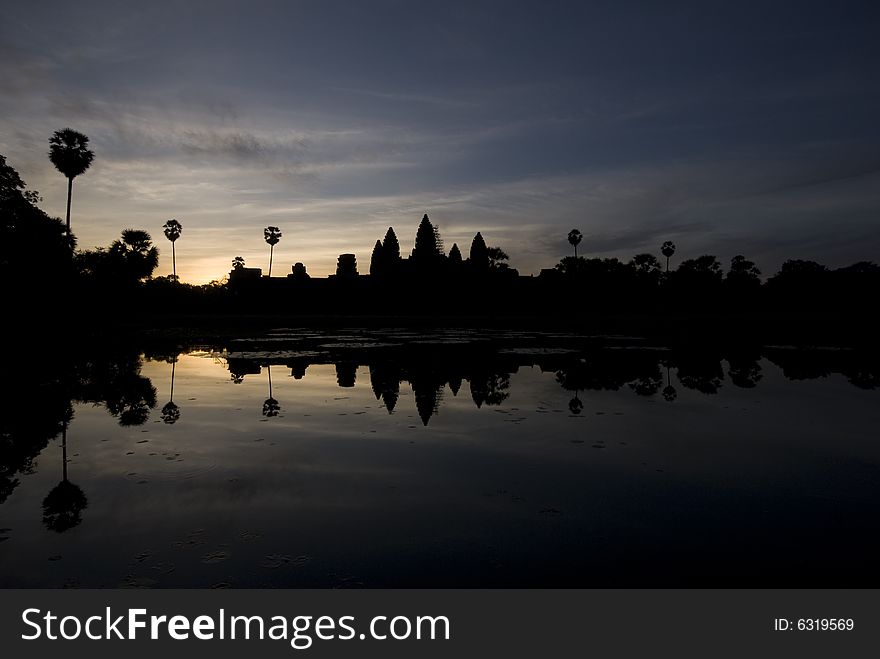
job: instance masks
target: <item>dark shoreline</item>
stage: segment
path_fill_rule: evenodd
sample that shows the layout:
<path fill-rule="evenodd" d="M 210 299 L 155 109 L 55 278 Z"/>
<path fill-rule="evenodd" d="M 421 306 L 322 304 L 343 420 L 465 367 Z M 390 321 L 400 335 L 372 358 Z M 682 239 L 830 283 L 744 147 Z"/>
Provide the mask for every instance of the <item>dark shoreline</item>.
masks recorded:
<path fill-rule="evenodd" d="M 429 332 L 449 329 L 565 333 L 585 338 L 626 337 L 669 345 L 708 344 L 761 344 L 844 347 L 877 350 L 878 325 L 876 315 L 843 318 L 817 314 L 757 314 L 745 315 L 715 313 L 711 314 L 638 315 L 608 314 L 587 316 L 471 315 L 441 316 L 417 315 L 221 314 L 133 314 L 114 317 L 69 317 L 60 323 L 31 317 L 7 330 L 15 338 L 27 341 L 62 336 L 84 342 L 110 340 L 173 340 L 195 342 L 259 336 L 276 329 L 355 330 L 409 329 Z"/>

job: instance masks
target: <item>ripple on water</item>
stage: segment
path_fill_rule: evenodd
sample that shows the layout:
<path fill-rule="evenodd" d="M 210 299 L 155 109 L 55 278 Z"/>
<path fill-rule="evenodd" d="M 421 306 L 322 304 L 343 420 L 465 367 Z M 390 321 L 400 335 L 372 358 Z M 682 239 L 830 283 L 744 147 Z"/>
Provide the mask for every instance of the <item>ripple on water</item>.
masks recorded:
<path fill-rule="evenodd" d="M 221 549 L 209 552 L 205 554 L 201 557 L 201 562 L 204 564 L 214 564 L 226 561 L 232 556 L 230 551 Z"/>
<path fill-rule="evenodd" d="M 147 577 L 131 575 L 126 575 L 123 579 L 123 581 L 119 583 L 118 587 L 126 589 L 134 589 L 151 588 L 157 585 L 157 580 Z"/>
<path fill-rule="evenodd" d="M 138 472 L 126 472 L 127 477 L 140 477 L 139 483 L 145 483 L 151 480 L 166 482 L 174 482 L 202 477 L 215 471 L 220 465 L 216 462 L 209 462 L 198 465 L 194 465 L 191 461 L 183 463 L 183 459 L 178 454 L 169 456 L 154 456 L 164 458 L 159 469 L 150 469 L 148 464 Z"/>

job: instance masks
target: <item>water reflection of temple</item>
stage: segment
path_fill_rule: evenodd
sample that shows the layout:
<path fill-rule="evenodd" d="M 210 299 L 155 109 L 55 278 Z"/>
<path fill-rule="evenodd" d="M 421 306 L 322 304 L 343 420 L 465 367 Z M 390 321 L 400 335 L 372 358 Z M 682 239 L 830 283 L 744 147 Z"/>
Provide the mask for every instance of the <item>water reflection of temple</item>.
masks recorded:
<path fill-rule="evenodd" d="M 424 425 L 428 425 L 431 418 L 439 412 L 446 388 L 453 396 L 457 396 L 464 382 L 468 383 L 471 397 L 478 409 L 484 405 L 500 405 L 509 395 L 510 375 L 518 369 L 516 364 L 505 363 L 499 364 L 484 363 L 465 366 L 460 364 L 431 361 L 402 363 L 390 359 L 369 362 L 365 365 L 368 370 L 370 385 L 377 400 L 381 401 L 388 413 L 393 414 L 398 404 L 402 384 L 407 383 L 412 391 L 417 412 Z M 241 383 L 246 375 L 258 375 L 273 360 L 265 359 L 248 359 L 237 356 L 228 358 L 227 364 L 232 382 Z M 357 385 L 360 362 L 353 359 L 344 359 L 332 363 L 335 370 L 337 387 L 351 388 Z M 283 361 L 295 379 L 303 379 L 310 362 L 302 358 Z"/>
<path fill-rule="evenodd" d="M 465 383 L 476 408 L 501 405 L 510 396 L 511 376 L 523 367 L 534 367 L 553 374 L 561 389 L 574 394 L 567 403 L 572 414 L 579 415 L 584 407 L 583 392 L 628 390 L 641 397 L 657 396 L 668 402 L 675 402 L 680 395 L 676 385 L 684 389 L 709 395 L 715 395 L 727 384 L 740 388 L 755 388 L 763 378 L 762 359 L 767 359 L 781 368 L 787 377 L 820 377 L 832 372 L 843 373 L 856 387 L 875 388 L 879 382 L 877 361 L 863 361 L 843 352 L 823 354 L 792 350 L 747 348 L 723 349 L 604 349 L 550 353 L 537 356 L 524 353 L 474 350 L 474 345 L 459 350 L 447 350 L 440 353 L 403 351 L 375 353 L 367 350 L 334 360 L 319 356 L 300 356 L 286 360 L 263 358 L 245 358 L 241 352 L 227 360 L 232 380 L 240 383 L 245 375 L 260 373 L 262 364 L 283 363 L 296 379 L 304 379 L 308 365 L 324 363 L 334 365 L 338 387 L 349 388 L 357 386 L 359 369 L 363 364 L 368 370 L 369 383 L 375 396 L 391 415 L 398 409 L 402 385 L 407 384 L 412 390 L 416 411 L 425 426 L 441 411 L 445 394 L 456 397 Z"/>
<path fill-rule="evenodd" d="M 402 384 L 408 384 L 413 393 L 415 409 L 425 426 L 441 411 L 445 395 L 457 396 L 465 385 L 476 408 L 504 404 L 511 392 L 511 375 L 528 366 L 554 376 L 573 415 L 583 413 L 585 392 L 625 390 L 642 397 L 678 402 L 684 390 L 714 396 L 726 386 L 750 389 L 762 385 L 767 362 L 775 365 L 788 380 L 806 380 L 839 374 L 855 387 L 870 389 L 880 388 L 880 356 L 875 352 L 746 346 L 657 349 L 586 349 L 555 351 L 503 351 L 469 343 L 443 349 L 358 350 L 338 357 L 301 350 L 287 357 L 270 357 L 258 352 L 229 354 L 225 360 L 232 382 L 241 383 L 248 376 L 261 374 L 265 365 L 287 366 L 293 379 L 304 379 L 311 364 L 333 364 L 339 387 L 359 386 L 359 368 L 366 365 L 370 388 L 389 414 L 399 410 Z M 32 471 L 36 458 L 54 439 L 63 439 L 77 402 L 101 406 L 123 427 L 146 424 L 157 405 L 157 390 L 142 372 L 144 357 L 137 349 L 115 350 L 107 348 L 80 353 L 69 351 L 60 356 L 47 351 L 28 354 L 29 361 L 13 368 L 19 380 L 0 400 L 0 503 L 10 496 L 19 484 L 19 475 Z M 161 410 L 161 419 L 170 425 L 181 416 L 174 400 L 173 379 L 177 355 L 187 350 L 177 347 L 147 354 L 150 359 L 164 362 L 171 378 L 167 403 Z M 280 416 L 282 404 L 274 398 L 267 367 L 265 416 Z"/>

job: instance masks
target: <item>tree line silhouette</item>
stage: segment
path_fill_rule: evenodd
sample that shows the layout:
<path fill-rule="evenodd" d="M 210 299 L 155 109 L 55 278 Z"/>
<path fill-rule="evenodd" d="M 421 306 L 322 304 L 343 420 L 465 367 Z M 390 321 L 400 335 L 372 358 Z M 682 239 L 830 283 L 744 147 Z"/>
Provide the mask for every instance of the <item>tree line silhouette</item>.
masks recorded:
<path fill-rule="evenodd" d="M 726 271 L 717 257 L 707 254 L 681 260 L 674 269 L 670 264 L 677 247 L 668 239 L 658 247 L 665 264 L 652 253 L 638 253 L 629 260 L 583 256 L 584 234 L 573 228 L 566 237 L 574 252 L 535 276 L 520 276 L 501 246 L 489 246 L 478 231 L 465 254 L 455 242 L 447 253 L 438 228 L 425 213 L 417 228 L 413 250 L 404 257 L 399 238 L 392 227 L 373 245 L 367 274 L 359 274 L 355 254 L 340 254 L 336 275 L 326 278 L 310 278 L 303 263 L 296 263 L 287 277 L 271 277 L 275 245 L 283 238 L 280 227 L 266 226 L 263 239 L 269 246 L 268 277 L 258 268 L 247 268 L 242 257 L 235 256 L 228 279 L 197 287 L 179 281 L 176 268 L 176 244 L 183 232 L 182 222 L 171 218 L 161 227 L 172 248 L 172 275 L 155 278 L 160 253 L 148 231 L 128 227 L 107 247 L 77 251 L 70 216 L 73 180 L 87 171 L 95 159 L 86 136 L 66 127 L 50 136 L 49 158 L 68 181 L 66 224 L 39 209 L 40 195 L 27 189 L 21 178 L 0 154 L 0 274 L 6 282 L 15 281 L 8 299 L 31 309 L 38 316 L 51 315 L 60 305 L 84 320 L 171 314 L 279 313 L 284 314 L 417 314 L 441 317 L 472 314 L 548 317 L 587 317 L 601 314 L 662 315 L 749 314 L 866 315 L 874 312 L 867 303 L 880 287 L 880 266 L 868 260 L 834 270 L 812 260 L 787 259 L 776 273 L 765 279 L 756 264 L 742 255 L 733 256 Z"/>

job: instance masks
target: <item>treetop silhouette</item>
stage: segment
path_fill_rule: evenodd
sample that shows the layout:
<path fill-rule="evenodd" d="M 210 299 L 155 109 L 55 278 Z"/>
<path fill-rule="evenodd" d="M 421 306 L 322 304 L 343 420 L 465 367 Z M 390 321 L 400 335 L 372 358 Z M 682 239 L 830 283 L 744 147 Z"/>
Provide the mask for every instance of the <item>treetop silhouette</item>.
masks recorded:
<path fill-rule="evenodd" d="M 703 255 L 696 258 L 683 261 L 677 270 L 677 273 L 687 275 L 705 275 L 720 279 L 723 273 L 721 265 L 714 255 Z"/>
<path fill-rule="evenodd" d="M 277 227 L 269 226 L 264 229 L 264 239 L 266 243 L 270 245 L 270 258 L 268 272 L 268 276 L 271 277 L 271 273 L 273 256 L 274 247 L 280 240 L 282 236 L 282 231 Z"/>
<path fill-rule="evenodd" d="M 661 253 L 666 259 L 666 271 L 669 272 L 669 263 L 670 259 L 674 254 L 676 250 L 675 244 L 671 241 L 667 240 L 662 244 L 661 249 Z"/>
<path fill-rule="evenodd" d="M 95 283 L 113 290 L 130 289 L 141 281 L 150 277 L 158 264 L 159 251 L 152 243 L 150 233 L 136 229 L 124 229 L 120 239 L 115 240 L 107 249 L 86 250 L 76 254 L 74 262 L 80 274 Z"/>
<path fill-rule="evenodd" d="M 509 258 L 508 254 L 499 247 L 495 246 L 496 247 L 488 247 L 486 252 L 489 260 L 489 265 L 490 269 L 498 271 L 507 271 L 511 269 L 508 262 Z"/>
<path fill-rule="evenodd" d="M 183 228 L 178 220 L 171 218 L 163 225 L 164 235 L 172 244 L 172 250 L 173 278 L 177 281 L 176 268 L 176 262 L 175 243 L 180 236 Z"/>
<path fill-rule="evenodd" d="M 94 159 L 94 152 L 88 148 L 89 138 L 83 134 L 68 128 L 54 132 L 50 139 L 49 159 L 59 172 L 63 174 L 68 180 L 68 187 L 66 221 L 67 232 L 70 233 L 70 215 L 73 179 L 82 174 L 89 168 Z"/>
<path fill-rule="evenodd" d="M 747 259 L 741 255 L 736 255 L 731 260 L 730 267 L 726 275 L 726 281 L 730 284 L 741 286 L 753 286 L 760 285 L 760 278 L 761 272 L 754 262 Z"/>
<path fill-rule="evenodd" d="M 16 170 L 7 164 L 5 156 L 0 155 L 0 202 L 8 202 L 18 198 L 25 199 L 33 204 L 39 199 L 39 195 L 35 192 L 31 193 L 31 198 L 27 198 L 26 185 Z"/>
<path fill-rule="evenodd" d="M 573 246 L 574 250 L 574 255 L 577 259 L 577 248 L 582 240 L 582 235 L 580 231 L 575 228 L 570 231 L 567 238 L 568 242 Z"/>
<path fill-rule="evenodd" d="M 631 265 L 638 274 L 645 276 L 655 275 L 661 271 L 660 263 L 654 255 L 649 253 L 642 253 L 634 256 L 630 263 Z"/>

